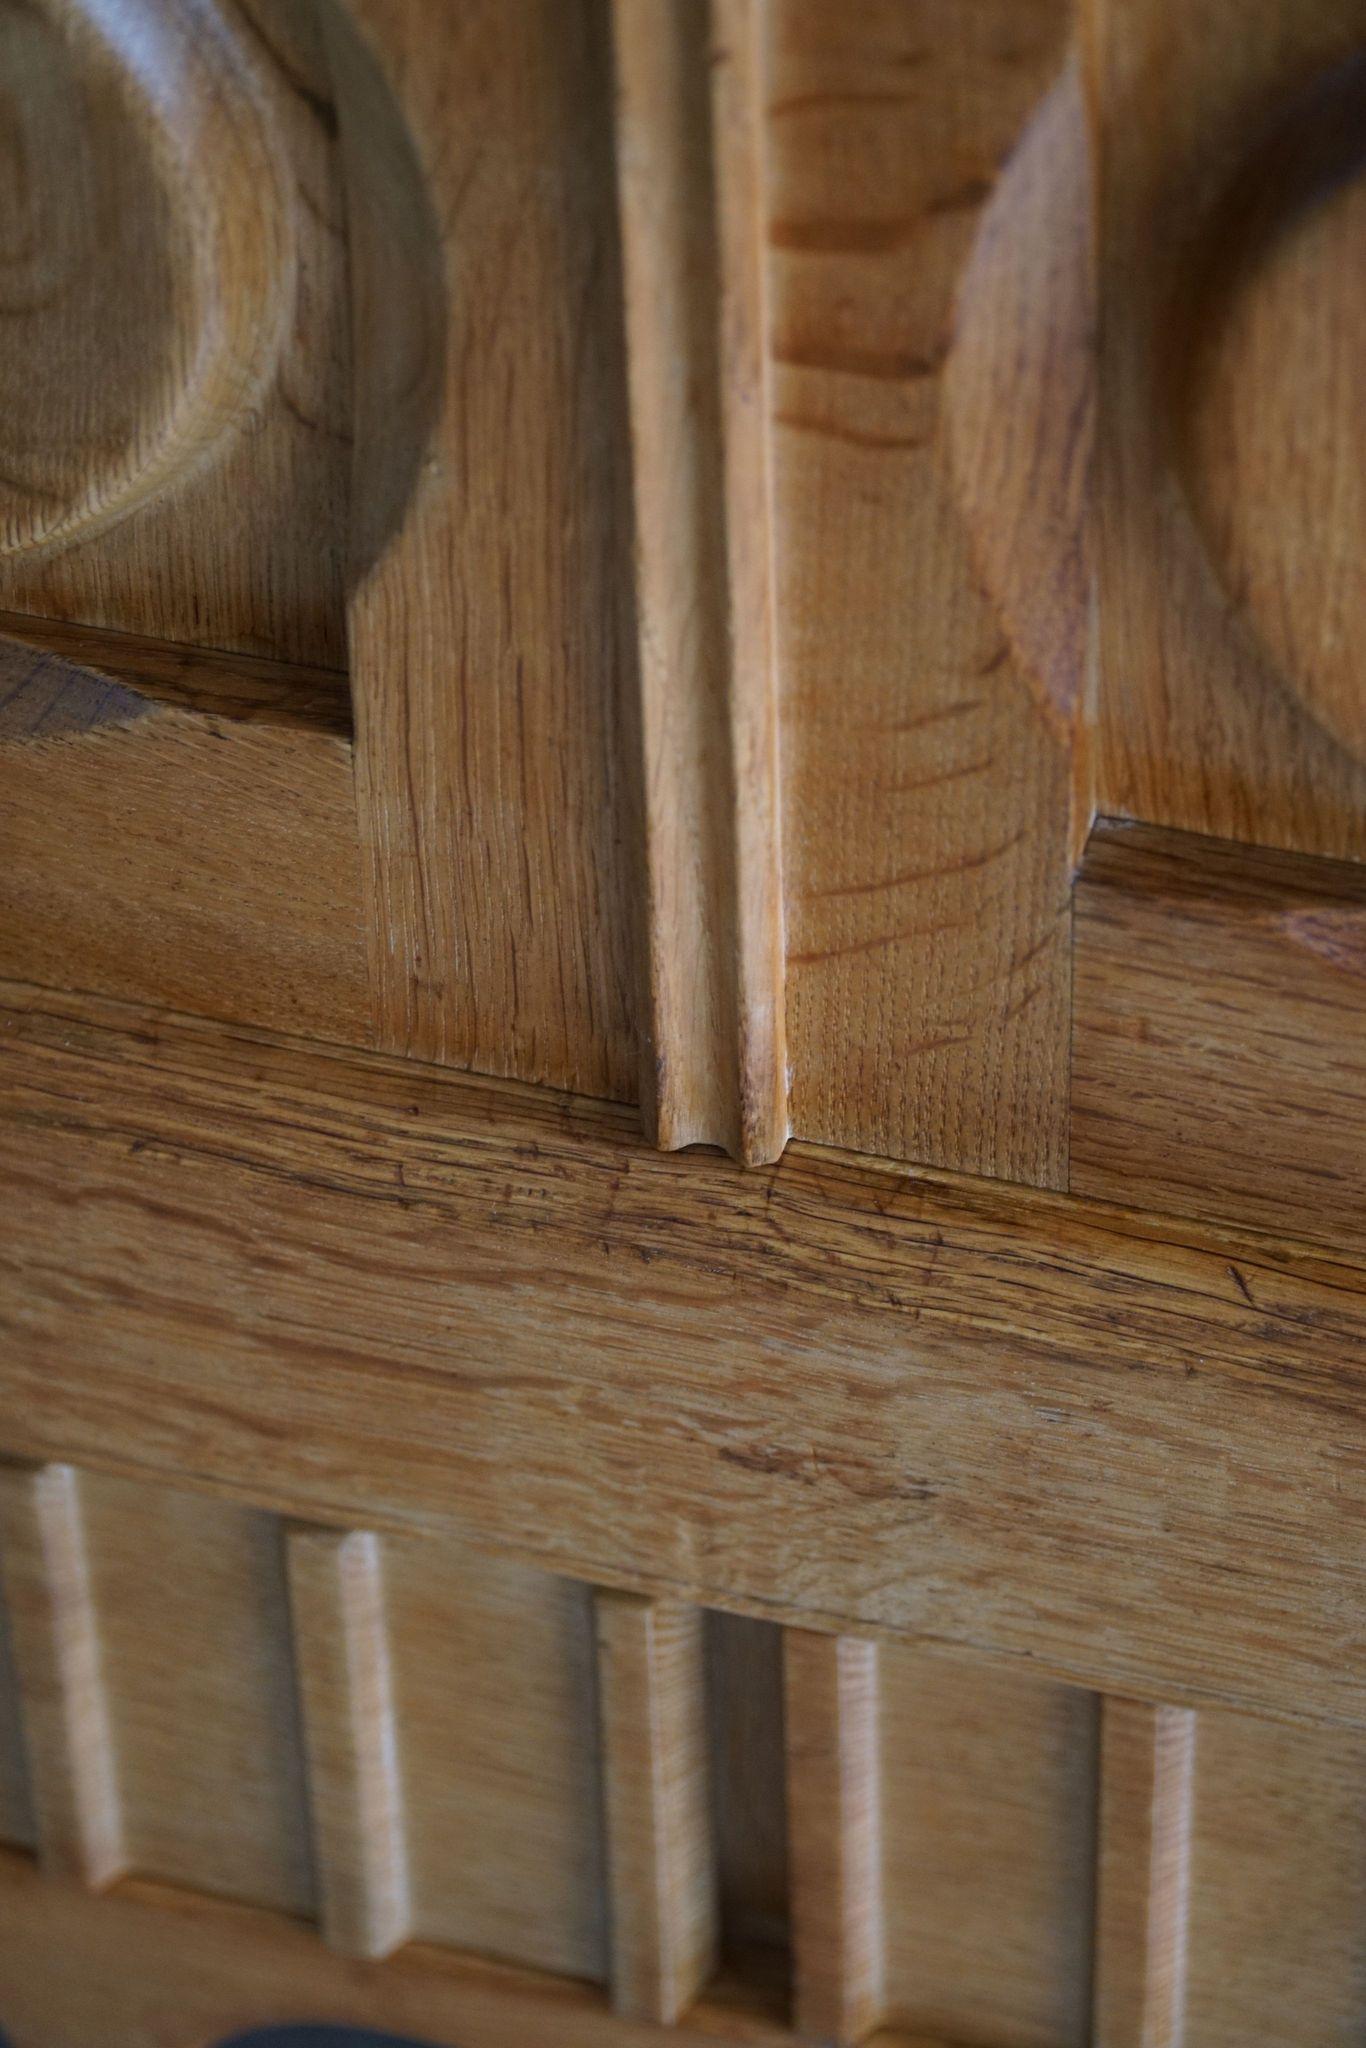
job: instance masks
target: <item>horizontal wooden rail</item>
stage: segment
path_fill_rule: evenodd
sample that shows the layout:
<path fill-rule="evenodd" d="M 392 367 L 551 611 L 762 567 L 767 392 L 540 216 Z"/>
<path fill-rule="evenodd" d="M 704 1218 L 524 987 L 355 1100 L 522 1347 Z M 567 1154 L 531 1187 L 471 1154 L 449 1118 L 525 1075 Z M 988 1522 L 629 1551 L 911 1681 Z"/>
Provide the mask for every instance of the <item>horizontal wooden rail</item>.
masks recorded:
<path fill-rule="evenodd" d="M 1187 1704 L 1221 1700 L 1361 1724 L 1366 1708 L 1352 1636 L 1366 1589 L 1366 1469 L 1355 1448 L 1366 1412 L 1366 1270 L 1304 1244 L 792 1146 L 778 1166 L 745 1173 L 717 1155 L 658 1156 L 643 1145 L 630 1111 L 366 1055 L 342 1055 L 156 1013 L 9 986 L 0 1011 L 0 1450 L 203 1484 L 321 1521 L 379 1527 L 439 1520 L 554 1571 L 848 1633 L 892 1633 L 1013 1658 L 1099 1689 Z"/>

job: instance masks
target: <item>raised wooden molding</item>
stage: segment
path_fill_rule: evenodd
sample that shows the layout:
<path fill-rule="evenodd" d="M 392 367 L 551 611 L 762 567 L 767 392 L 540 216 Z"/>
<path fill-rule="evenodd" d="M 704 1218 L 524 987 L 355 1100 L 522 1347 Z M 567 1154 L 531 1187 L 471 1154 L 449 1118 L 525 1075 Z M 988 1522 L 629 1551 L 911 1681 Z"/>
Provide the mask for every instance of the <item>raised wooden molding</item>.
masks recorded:
<path fill-rule="evenodd" d="M 1350 1622 L 1366 1572 L 1362 1476 L 1341 1447 L 1366 1408 L 1366 1270 L 1307 1244 L 789 1145 L 780 1165 L 748 1173 L 705 1154 L 659 1155 L 642 1146 L 632 1111 L 372 1056 L 332 1054 L 206 1024 L 9 986 L 0 1023 L 1 1265 L 0 1426 L 5 1450 L 196 1481 L 335 1525 L 443 1522 L 552 1571 L 847 1633 L 890 1632 L 1013 1658 L 1092 1687 L 1184 1702 L 1219 1699 L 1360 1724 L 1366 1717 Z M 135 1253 L 154 1228 L 158 1277 L 145 1280 Z"/>
<path fill-rule="evenodd" d="M 28 1767 L 38 1831 L 38 1852 L 44 1872 L 98 1890 L 121 1874 L 125 1861 L 116 1771 L 106 1707 L 81 1510 L 79 1475 L 70 1465 L 54 1463 L 33 1470 L 0 1465 L 0 1576 L 15 1643 Z"/>
<path fill-rule="evenodd" d="M 788 1134 L 774 618 L 769 342 L 765 270 L 764 95 L 761 0 L 614 0 L 618 161 L 631 418 L 649 903 L 649 1017 L 642 1096 L 661 1147 L 716 1142 L 751 1164 L 777 1157 Z"/>
<path fill-rule="evenodd" d="M 699 1608 L 605 1591 L 596 1598 L 599 1684 L 609 1877 L 613 2007 L 626 2017 L 673 2026 L 706 1988 L 718 1961 L 718 1916 L 711 1790 L 708 1763 L 703 1615 Z"/>
<path fill-rule="evenodd" d="M 1180 2048 L 1184 2038 L 1186 1953 L 1188 1933 L 1195 1751 L 1198 1717 L 1188 1710 L 1110 1698 L 1103 1701 L 1094 2040 L 1097 2048 Z"/>
<path fill-rule="evenodd" d="M 784 1636 L 787 1784 L 790 1842 L 795 2027 L 802 2036 L 844 2046 L 861 2042 L 883 2019 L 883 1912 L 880 1835 L 882 1810 L 877 1644 L 789 1629 Z"/>
<path fill-rule="evenodd" d="M 297 1674 L 308 1765 L 308 1788 L 323 1930 L 329 1945 L 348 1955 L 383 1956 L 409 1938 L 410 1908 L 403 1798 L 386 1625 L 380 1539 L 371 1531 L 334 1532 L 294 1526 L 285 1538 Z"/>

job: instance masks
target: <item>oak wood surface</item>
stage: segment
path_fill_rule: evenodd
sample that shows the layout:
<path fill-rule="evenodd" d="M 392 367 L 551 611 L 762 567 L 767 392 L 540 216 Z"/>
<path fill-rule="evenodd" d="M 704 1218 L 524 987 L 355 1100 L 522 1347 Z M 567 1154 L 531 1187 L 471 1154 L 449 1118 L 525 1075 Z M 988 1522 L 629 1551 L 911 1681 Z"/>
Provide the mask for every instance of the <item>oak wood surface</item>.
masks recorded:
<path fill-rule="evenodd" d="M 1098 674 L 1097 798 L 1101 811 L 1215 836 L 1359 860 L 1366 851 L 1366 766 L 1330 713 L 1341 692 L 1324 674 L 1324 645 L 1356 631 L 1351 578 L 1335 596 L 1334 548 L 1351 548 L 1351 458 L 1338 473 L 1335 449 L 1352 445 L 1351 397 L 1331 365 L 1351 362 L 1352 297 L 1334 284 L 1339 259 L 1316 225 L 1341 178 L 1305 178 L 1276 146 L 1276 130 L 1297 107 L 1311 156 L 1326 114 L 1314 91 L 1336 67 L 1357 61 L 1366 24 L 1361 0 L 1231 10 L 1224 0 L 1194 0 L 1176 14 L 1155 0 L 1088 0 L 1080 15 L 1088 52 L 1099 299 L 1097 480 Z M 1248 167 L 1270 175 L 1275 234 L 1257 244 L 1257 199 L 1247 188 Z M 1260 342 L 1249 348 L 1236 272 L 1246 256 L 1262 316 Z M 1249 553 L 1246 527 L 1228 532 L 1233 502 L 1253 520 L 1259 540 Z M 1278 285 L 1279 250 L 1290 248 L 1290 288 Z M 1299 262 L 1307 236 L 1318 265 Z M 1300 327 L 1310 304 L 1311 347 Z"/>
<path fill-rule="evenodd" d="M 1065 1179 L 1069 759 L 1027 678 L 1028 659 L 977 582 L 971 499 L 953 465 L 963 423 L 945 406 L 944 373 L 954 345 L 954 300 L 998 172 L 1063 63 L 1069 10 L 1053 0 L 991 0 L 970 9 L 942 0 L 910 10 L 890 0 L 836 13 L 817 0 L 782 0 L 770 10 L 770 179 L 783 819 L 793 1129 L 804 1138 L 1057 1187 Z"/>
<path fill-rule="evenodd" d="M 1198 1728 L 1210 1724 L 1186 1710 L 1112 1698 L 1102 1702 L 1097 1862 L 1094 2035 L 1097 2048 L 1178 2048 L 1188 2038 L 1186 2002 L 1195 1752 Z"/>
<path fill-rule="evenodd" d="M 580 1577 L 858 1631 L 890 1630 L 1019 1658 L 1085 1682 L 1171 1699 L 1223 1698 L 1352 1721 L 1363 1718 L 1351 1616 L 1360 1576 L 1358 1414 L 1365 1275 L 1322 1248 L 790 1147 L 778 1167 L 751 1173 L 697 1154 L 668 1160 L 643 1149 L 628 1112 L 378 1058 L 336 1056 L 193 1023 L 11 988 L 3 1029 L 3 1153 L 6 1290 L 0 1372 L 6 1449 L 175 1474 L 327 1520 L 448 1520 L 454 1528 Z M 156 1267 L 142 1271 L 137 1247 L 155 1217 Z"/>
<path fill-rule="evenodd" d="M 183 642 L 335 667 L 343 664 L 350 424 L 344 237 L 331 84 L 313 0 L 136 0 L 115 10 L 78 6 L 7 9 L 0 76 L 14 149 L 7 188 L 17 230 L 0 338 L 3 409 L 0 600 L 8 609 Z"/>
<path fill-rule="evenodd" d="M 1102 824 L 1090 841 L 1077 887 L 1075 921 L 1071 1187 L 1080 1194 L 1302 1234 L 1344 1249 L 1366 1244 L 1366 1185 L 1361 1166 L 1366 1114 L 1366 881 L 1359 867 L 1134 826 Z"/>
<path fill-rule="evenodd" d="M 884 1923 L 882 1885 L 882 1791 L 879 1719 L 878 1647 L 873 1643 L 793 1629 L 785 1634 L 785 1715 L 792 1894 L 795 2027 L 806 2039 L 857 2044 L 878 2025 L 884 2014 Z"/>
<path fill-rule="evenodd" d="M 297 726 L 347 736 L 351 726 L 348 684 L 342 672 L 236 654 L 4 613 L 0 615 L 0 740 L 55 736 L 140 716 L 155 702 L 273 726 Z"/>
<path fill-rule="evenodd" d="M 408 1939 L 411 1905 L 404 1808 L 380 1540 L 373 1531 L 336 1532 L 295 1527 L 285 1537 L 294 1668 L 297 1674 L 319 1920 L 328 1944 L 343 1954 L 383 1956 Z"/>
<path fill-rule="evenodd" d="M 98 1889 L 126 1869 L 128 1849 L 101 1668 L 101 1648 L 94 1606 L 81 1477 L 71 1466 L 54 1464 L 39 1472 L 0 1467 L 0 1527 L 4 1598 L 14 1653 L 8 1674 L 15 1682 L 32 1833 L 44 1874 Z"/>
<path fill-rule="evenodd" d="M 647 2048 L 660 2039 L 658 2029 L 612 2014 L 602 1993 L 581 1984 L 450 1956 L 416 1943 L 389 1961 L 365 1964 L 337 1957 L 291 1919 L 245 1908 L 212 1904 L 166 1887 L 134 1882 L 96 1903 L 41 1883 L 24 1857 L 0 1852 L 0 1996 L 18 2041 L 36 2037 L 51 2048 L 88 2048 L 93 2034 L 114 2048 L 196 2048 L 261 2023 L 261 2015 L 401 2030 L 448 2048 Z M 789 2029 L 723 1984 L 669 2036 L 681 2048 L 730 2041 L 761 2048 L 791 2048 Z M 947 2048 L 945 2043 L 884 2032 L 871 2048 Z M 78 1973 L 68 1966 L 77 1948 L 84 1962 Z"/>
<path fill-rule="evenodd" d="M 719 1921 L 707 1707 L 704 1616 L 698 1608 L 602 1591 L 595 1601 L 612 1955 L 613 2010 L 630 2017 L 673 2026 L 705 1988 L 717 1965 Z"/>
<path fill-rule="evenodd" d="M 154 705 L 130 721 L 0 745 L 0 962 L 8 973 L 43 982 L 157 1001 L 352 1043 L 372 1043 L 350 749 L 333 734 L 270 727 Z"/>
<path fill-rule="evenodd" d="M 483 1 L 452 11 L 438 0 L 364 0 L 351 9 L 368 49 L 342 65 L 341 119 L 348 160 L 356 366 L 356 584 L 349 611 L 360 817 L 379 1042 L 397 1050 L 628 1100 L 637 1095 L 639 835 L 626 683 L 634 684 L 628 465 L 611 145 L 610 55 L 601 14 L 582 0 Z"/>

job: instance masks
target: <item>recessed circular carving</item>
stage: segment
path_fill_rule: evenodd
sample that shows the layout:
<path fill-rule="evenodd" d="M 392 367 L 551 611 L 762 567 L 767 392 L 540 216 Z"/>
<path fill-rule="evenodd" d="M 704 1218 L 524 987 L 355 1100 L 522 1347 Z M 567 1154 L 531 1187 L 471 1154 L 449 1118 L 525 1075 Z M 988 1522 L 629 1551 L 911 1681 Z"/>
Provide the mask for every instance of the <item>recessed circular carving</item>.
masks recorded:
<path fill-rule="evenodd" d="M 1366 533 L 1366 67 L 1365 57 L 1326 76 L 1258 142 L 1210 224 L 1173 333 L 1172 370 L 1178 465 L 1226 591 L 1313 717 L 1356 757 L 1366 759 L 1366 697 L 1360 637 Z"/>
<path fill-rule="evenodd" d="M 244 44 L 208 0 L 61 0 L 0 2 L 0 551 L 49 548 L 107 527 L 200 461 L 223 433 L 247 417 L 279 348 L 292 297 L 293 243 L 288 181 Z"/>

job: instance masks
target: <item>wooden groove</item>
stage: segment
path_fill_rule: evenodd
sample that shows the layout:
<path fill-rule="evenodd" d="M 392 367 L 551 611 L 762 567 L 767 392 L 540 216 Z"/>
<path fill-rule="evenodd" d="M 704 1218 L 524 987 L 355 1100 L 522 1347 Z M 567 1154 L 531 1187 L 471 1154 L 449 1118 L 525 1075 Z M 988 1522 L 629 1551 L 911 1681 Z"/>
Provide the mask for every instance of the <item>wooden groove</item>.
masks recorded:
<path fill-rule="evenodd" d="M 20 1690 L 20 1704 L 41 1864 L 46 1874 L 97 1889 L 113 1881 L 124 1867 L 121 1811 L 82 1518 L 79 1474 L 69 1465 L 55 1463 L 34 1468 L 0 1467 L 0 1580 L 10 1616 Z"/>
<path fill-rule="evenodd" d="M 873 1642 L 788 1629 L 784 1637 L 788 1816 L 796 2030 L 808 2039 L 844 2045 L 862 2041 L 883 2019 L 883 1929 L 878 1651 Z"/>
<path fill-rule="evenodd" d="M 291 1527 L 285 1537 L 296 1665 L 307 1759 L 309 1798 L 323 1933 L 328 1945 L 341 1953 L 362 1957 L 383 1957 L 407 1940 L 410 1929 L 409 1885 L 402 1790 L 386 1624 L 380 1539 L 373 1532 Z"/>
<path fill-rule="evenodd" d="M 773 581 L 773 527 L 763 215 L 762 0 L 667 0 L 663 6 L 616 0 L 617 142 L 632 447 L 649 908 L 649 1029 L 641 1097 L 661 1148 L 717 1142 L 750 1164 L 778 1157 L 788 1134 Z"/>
<path fill-rule="evenodd" d="M 1103 1701 L 1094 2034 L 1095 2048 L 1181 2048 L 1183 2025 L 1196 1724 L 1193 1710 L 1108 1697 Z"/>
<path fill-rule="evenodd" d="M 718 1915 L 708 1762 L 703 1615 L 699 1608 L 604 1591 L 597 1598 L 599 1684 L 608 1851 L 613 2007 L 626 2017 L 673 2025 L 698 1997 L 717 1967 Z"/>
<path fill-rule="evenodd" d="M 349 738 L 352 723 L 347 676 L 337 670 L 170 642 L 126 632 L 83 626 L 11 611 L 0 611 L 0 741 L 54 737 L 134 717 L 161 705 L 247 723 L 312 730 Z"/>

